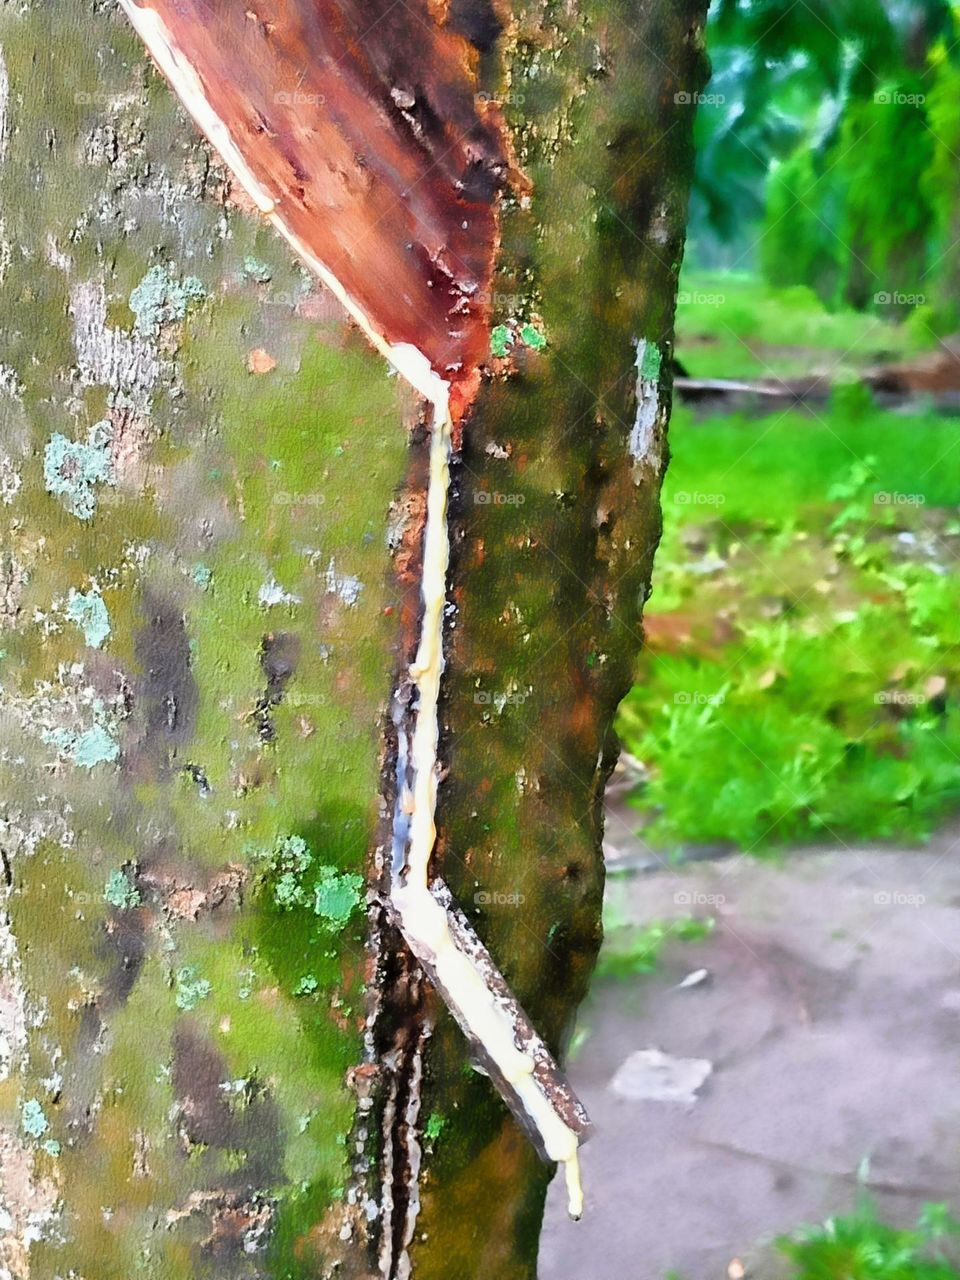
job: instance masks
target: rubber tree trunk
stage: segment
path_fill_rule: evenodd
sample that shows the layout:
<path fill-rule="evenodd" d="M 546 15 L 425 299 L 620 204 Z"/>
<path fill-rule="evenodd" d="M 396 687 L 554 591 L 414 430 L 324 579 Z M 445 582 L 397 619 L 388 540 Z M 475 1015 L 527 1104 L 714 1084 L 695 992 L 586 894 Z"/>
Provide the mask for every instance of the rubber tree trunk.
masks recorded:
<path fill-rule="evenodd" d="M 55 0 L 0 9 L 0 626 L 0 847 L 6 888 L 0 993 L 0 1262 L 5 1278 L 416 1276 L 416 1280 L 533 1277 L 548 1168 L 539 1163 L 389 923 L 376 873 L 391 804 L 390 694 L 415 632 L 427 457 L 420 405 L 242 202 L 110 3 Z M 539 1029 L 559 1052 L 587 983 L 600 938 L 602 789 L 618 749 L 610 721 L 630 681 L 659 526 L 658 501 L 669 409 L 672 319 L 690 173 L 692 108 L 705 76 L 702 0 L 515 0 L 512 7 L 454 0 L 422 15 L 455 23 L 475 45 L 481 90 L 502 101 L 528 194 L 504 202 L 491 366 L 455 465 L 437 866 Z"/>

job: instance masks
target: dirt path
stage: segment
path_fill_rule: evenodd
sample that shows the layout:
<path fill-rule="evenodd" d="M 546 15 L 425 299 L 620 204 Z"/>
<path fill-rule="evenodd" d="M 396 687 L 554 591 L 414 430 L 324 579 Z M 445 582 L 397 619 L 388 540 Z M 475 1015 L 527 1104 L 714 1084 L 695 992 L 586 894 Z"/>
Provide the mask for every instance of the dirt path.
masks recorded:
<path fill-rule="evenodd" d="M 624 918 L 638 922 L 689 914 L 715 916 L 717 929 L 704 943 L 667 945 L 658 973 L 624 982 L 599 984 L 580 1021 L 590 1033 L 571 1066 L 572 1079 L 590 1112 L 597 1131 L 582 1153 L 588 1205 L 581 1223 L 565 1220 L 561 1186 L 551 1187 L 541 1253 L 540 1280 L 662 1280 L 672 1270 L 685 1280 L 725 1280 L 731 1259 L 741 1259 L 749 1276 L 772 1280 L 786 1274 L 768 1246 L 775 1234 L 852 1207 L 860 1168 L 883 1212 L 907 1222 L 925 1201 L 942 1200 L 960 1206 L 960 826 L 915 851 L 872 848 L 790 854 L 779 867 L 742 857 L 611 879 L 610 889 Z M 650 1047 L 676 1058 L 709 1060 L 714 1068 L 692 1105 L 620 1097 L 610 1082 L 630 1054 Z M 704 967 L 710 976 L 696 985 L 678 988 L 685 976 Z"/>

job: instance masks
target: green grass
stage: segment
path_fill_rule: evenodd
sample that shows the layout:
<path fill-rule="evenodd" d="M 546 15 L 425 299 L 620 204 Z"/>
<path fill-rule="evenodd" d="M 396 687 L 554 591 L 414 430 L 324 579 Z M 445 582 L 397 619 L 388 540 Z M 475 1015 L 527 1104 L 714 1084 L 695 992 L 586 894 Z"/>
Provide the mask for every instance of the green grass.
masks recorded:
<path fill-rule="evenodd" d="M 682 411 L 671 428 L 674 456 L 664 493 L 665 531 L 647 612 L 648 643 L 633 689 L 621 709 L 619 729 L 629 750 L 650 766 L 651 780 L 636 798 L 650 840 L 659 843 L 728 841 L 746 849 L 814 839 L 923 838 L 960 800 L 960 526 L 960 429 L 932 415 L 907 417 L 860 406 L 854 415 L 836 403 L 818 419 L 792 414 L 771 420 L 722 419 L 694 425 Z"/>
<path fill-rule="evenodd" d="M 866 1203 L 852 1216 L 830 1219 L 818 1227 L 802 1230 L 777 1242 L 779 1250 L 796 1265 L 793 1280 L 960 1280 L 960 1274 L 943 1247 L 960 1234 L 960 1223 L 950 1215 L 944 1204 L 925 1205 L 915 1229 L 902 1230 L 883 1223 Z"/>
<path fill-rule="evenodd" d="M 705 272 L 687 268 L 681 278 L 677 317 L 677 355 L 690 376 L 727 378 L 800 375 L 831 370 L 832 381 L 851 377 L 866 366 L 881 360 L 900 357 L 934 341 L 920 326 L 901 325 L 883 315 L 843 310 L 829 313 L 812 290 L 804 286 L 777 288 L 747 274 Z"/>
<path fill-rule="evenodd" d="M 712 935 L 716 922 L 712 916 L 696 917 L 688 914 L 640 923 L 632 922 L 616 889 L 608 883 L 603 910 L 604 937 L 594 974 L 594 980 L 623 983 L 649 976 L 658 970 L 664 949 L 668 944 L 701 942 Z M 591 996 L 581 1012 L 577 1028 L 568 1051 L 568 1060 L 572 1062 L 579 1058 L 592 1038 L 591 1017 L 592 999 L 599 987 L 594 985 Z"/>
<path fill-rule="evenodd" d="M 814 1227 L 802 1227 L 776 1241 L 776 1250 L 793 1264 L 789 1280 L 960 1280 L 960 1273 L 950 1258 L 957 1252 L 955 1243 L 960 1234 L 960 1221 L 953 1218 L 945 1204 L 925 1204 L 913 1229 L 900 1229 L 883 1222 L 870 1202 L 865 1197 L 853 1214 L 831 1218 Z M 687 1280 L 675 1271 L 670 1271 L 663 1280 Z"/>
<path fill-rule="evenodd" d="M 671 457 L 663 492 L 665 514 L 672 522 L 699 519 L 710 514 L 711 501 L 695 500 L 691 495 L 721 495 L 717 508 L 726 521 L 744 520 L 783 521 L 803 517 L 805 508 L 823 509 L 829 488 L 857 462 L 872 456 L 877 490 L 922 495 L 930 506 L 960 503 L 960 422 L 928 413 L 899 414 L 872 409 L 853 416 L 842 404 L 818 409 L 816 416 L 796 411 L 756 419 L 739 413 L 698 422 L 682 405 L 675 409 L 670 430 Z"/>
<path fill-rule="evenodd" d="M 696 918 L 689 915 L 671 919 L 652 921 L 642 925 L 632 925 L 620 922 L 612 923 L 605 919 L 605 938 L 594 975 L 599 978 L 627 979 L 652 973 L 657 969 L 663 949 L 669 941 L 696 942 L 709 937 L 715 925 L 713 918 Z"/>

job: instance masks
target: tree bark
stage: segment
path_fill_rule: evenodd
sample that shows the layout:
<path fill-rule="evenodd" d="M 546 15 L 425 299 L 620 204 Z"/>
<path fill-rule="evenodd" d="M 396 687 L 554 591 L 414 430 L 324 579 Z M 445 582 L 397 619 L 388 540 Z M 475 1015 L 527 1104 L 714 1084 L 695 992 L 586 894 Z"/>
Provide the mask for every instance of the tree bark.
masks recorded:
<path fill-rule="evenodd" d="M 99 0 L 58 0 L 0 8 L 0 734 L 0 845 L 7 893 L 0 951 L 0 1193 L 6 1217 L 0 1252 L 4 1276 L 128 1276 L 532 1278 L 549 1167 L 540 1164 L 397 933 L 382 890 L 397 746 L 389 699 L 416 643 L 428 436 L 420 406 L 267 227 L 250 214 L 115 10 Z M 693 102 L 705 79 L 702 0 L 514 0 L 512 7 L 453 0 L 433 8 L 475 45 L 480 90 L 502 102 L 524 190 L 504 199 L 493 299 L 493 354 L 454 468 L 436 868 L 552 1050 L 561 1051 L 600 945 L 602 791 L 618 750 L 611 719 L 630 682 L 659 525 L 658 493 L 666 455 L 674 304 L 690 175 Z"/>

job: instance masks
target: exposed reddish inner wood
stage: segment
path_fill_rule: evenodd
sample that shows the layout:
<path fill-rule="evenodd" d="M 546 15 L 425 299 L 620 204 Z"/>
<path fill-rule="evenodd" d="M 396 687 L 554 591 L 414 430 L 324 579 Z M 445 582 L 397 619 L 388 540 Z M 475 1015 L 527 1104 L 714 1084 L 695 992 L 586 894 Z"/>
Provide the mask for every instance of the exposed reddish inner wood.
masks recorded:
<path fill-rule="evenodd" d="M 174 0 L 151 0 L 141 7 L 156 10 L 203 83 L 208 100 L 292 233 L 331 271 L 389 341 L 415 344 L 442 376 L 458 382 L 483 361 L 487 350 L 488 290 L 497 238 L 496 199 L 507 169 L 497 110 L 477 98 L 472 45 L 436 24 L 426 0 Z"/>

